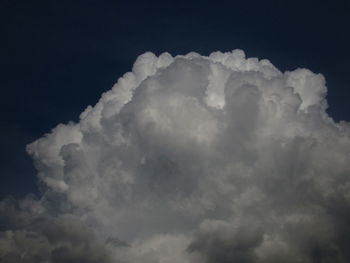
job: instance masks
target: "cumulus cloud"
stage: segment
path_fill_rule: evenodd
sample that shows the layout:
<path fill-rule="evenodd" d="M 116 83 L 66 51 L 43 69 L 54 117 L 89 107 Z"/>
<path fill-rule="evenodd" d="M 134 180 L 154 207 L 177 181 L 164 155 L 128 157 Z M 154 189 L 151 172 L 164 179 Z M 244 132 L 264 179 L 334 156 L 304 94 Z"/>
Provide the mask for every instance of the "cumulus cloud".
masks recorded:
<path fill-rule="evenodd" d="M 266 59 L 246 58 L 242 50 L 227 53 L 215 52 L 206 57 L 195 53 L 173 57 L 165 52 L 158 57 L 151 53 L 145 53 L 137 59 L 131 72 L 121 77 L 111 90 L 105 93 L 94 107 L 89 106 L 81 115 L 78 123 L 60 124 L 49 133 L 26 147 L 35 162 L 42 191 L 40 199 L 29 197 L 23 200 L 4 199 L 0 204 L 0 262 L 98 262 L 223 263 L 227 262 L 252 263 L 320 263 L 349 263 L 350 228 L 348 224 L 350 220 L 350 125 L 346 122 L 335 123 L 327 114 L 325 78 L 306 69 L 281 72 Z"/>

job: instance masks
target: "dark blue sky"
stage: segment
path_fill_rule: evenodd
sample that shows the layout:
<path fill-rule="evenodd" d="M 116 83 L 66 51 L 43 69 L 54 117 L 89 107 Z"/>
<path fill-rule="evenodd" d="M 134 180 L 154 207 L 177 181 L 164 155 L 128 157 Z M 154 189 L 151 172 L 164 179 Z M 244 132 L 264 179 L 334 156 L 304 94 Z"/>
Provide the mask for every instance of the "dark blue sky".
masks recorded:
<path fill-rule="evenodd" d="M 10 194 L 19 197 L 36 190 L 35 170 L 30 159 L 25 152 L 25 145 L 46 133 L 59 123 L 66 123 L 71 120 L 76 121 L 80 113 L 87 105 L 96 103 L 102 92 L 109 90 L 119 77 L 130 70 L 137 56 L 146 51 L 151 51 L 157 54 L 167 51 L 174 55 L 187 53 L 193 51 L 206 55 L 214 51 L 230 51 L 237 48 L 243 49 L 249 57 L 267 58 L 281 70 L 292 70 L 298 67 L 306 67 L 315 72 L 324 74 L 327 79 L 329 114 L 337 120 L 350 120 L 349 90 L 350 62 L 350 5 L 348 1 L 180 1 L 138 1 L 66 0 L 56 1 L 1 0 L 0 5 L 0 15 L 1 35 L 0 47 L 1 120 L 0 155 L 1 161 L 0 172 L 1 176 L 0 197 Z"/>

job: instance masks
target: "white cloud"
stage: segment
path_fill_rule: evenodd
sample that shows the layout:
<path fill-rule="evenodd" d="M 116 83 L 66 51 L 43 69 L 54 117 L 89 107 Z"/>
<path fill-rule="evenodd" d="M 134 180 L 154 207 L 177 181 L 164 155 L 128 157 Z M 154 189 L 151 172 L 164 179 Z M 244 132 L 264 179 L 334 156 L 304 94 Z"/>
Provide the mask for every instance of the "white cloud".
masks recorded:
<path fill-rule="evenodd" d="M 346 248 L 350 243 L 350 232 L 346 222 L 350 219 L 349 177 L 350 145 L 350 131 L 348 122 L 336 123 L 326 114 L 326 88 L 323 76 L 304 69 L 282 73 L 267 60 L 246 59 L 243 51 L 236 50 L 226 53 L 214 52 L 208 58 L 195 53 L 174 57 L 166 52 L 158 57 L 149 52 L 138 58 L 131 73 L 125 74 L 111 90 L 105 93 L 94 107 L 89 106 L 81 115 L 79 123 L 60 124 L 48 134 L 26 147 L 34 160 L 44 189 L 41 200 L 2 201 L 2 229 L 0 256 L 10 262 L 21 257 L 28 257 L 28 263 L 39 257 L 42 262 L 75 262 L 83 259 L 89 262 L 209 262 L 348 262 L 350 255 Z"/>

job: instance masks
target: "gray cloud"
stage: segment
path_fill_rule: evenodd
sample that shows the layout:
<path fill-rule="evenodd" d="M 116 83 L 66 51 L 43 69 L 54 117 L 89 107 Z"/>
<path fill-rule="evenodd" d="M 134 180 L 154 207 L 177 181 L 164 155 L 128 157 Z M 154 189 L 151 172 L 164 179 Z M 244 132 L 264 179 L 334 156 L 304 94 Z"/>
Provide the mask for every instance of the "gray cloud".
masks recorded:
<path fill-rule="evenodd" d="M 28 146 L 27 151 L 33 157 L 43 189 L 40 200 L 30 197 L 20 200 L 5 199 L 0 204 L 0 259 L 4 262 L 154 262 L 168 263 L 227 262 L 267 263 L 288 262 L 312 263 L 325 262 L 340 263 L 349 261 L 350 230 L 348 224 L 350 217 L 350 184 L 349 179 L 350 127 L 347 122 L 336 123 L 327 115 L 326 88 L 323 76 L 304 69 L 282 73 L 268 61 L 245 57 L 243 51 L 236 50 L 226 53 L 214 52 L 208 58 L 195 53 L 174 57 L 166 52 L 158 57 L 150 52 L 140 56 L 135 63 L 132 71 L 121 77 L 111 90 L 105 93 L 94 107 L 89 106 L 81 115 L 78 123 L 60 124 L 49 133 Z"/>

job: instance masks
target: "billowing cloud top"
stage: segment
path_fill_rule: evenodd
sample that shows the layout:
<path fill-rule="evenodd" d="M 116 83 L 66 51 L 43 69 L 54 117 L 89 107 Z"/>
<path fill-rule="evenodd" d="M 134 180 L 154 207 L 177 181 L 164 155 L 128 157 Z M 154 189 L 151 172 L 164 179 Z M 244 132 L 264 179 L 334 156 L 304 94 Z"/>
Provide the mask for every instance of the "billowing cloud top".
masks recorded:
<path fill-rule="evenodd" d="M 60 124 L 48 134 L 29 145 L 26 149 L 34 159 L 43 196 L 38 200 L 32 197 L 17 201 L 9 198 L 0 202 L 0 262 L 102 262 L 217 263 L 235 262 L 244 263 L 320 263 L 350 262 L 350 229 L 348 223 L 350 219 L 350 126 L 347 122 L 336 123 L 326 114 L 326 88 L 323 76 L 304 69 L 282 73 L 267 60 L 246 59 L 243 51 L 235 50 L 227 53 L 215 52 L 208 57 L 194 53 L 173 57 L 165 52 L 158 57 L 151 53 L 142 54 L 135 63 L 131 73 L 126 73 L 100 100 L 94 107 L 89 106 L 81 115 L 79 123 Z"/>

